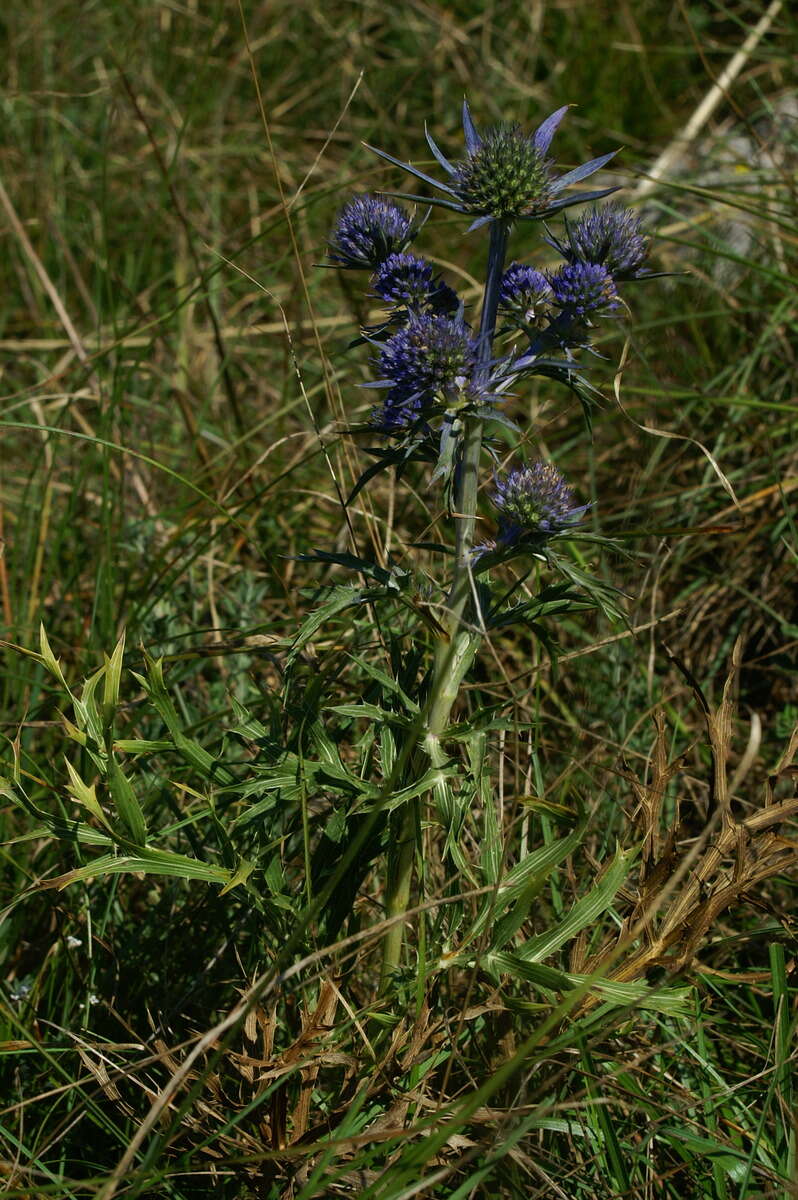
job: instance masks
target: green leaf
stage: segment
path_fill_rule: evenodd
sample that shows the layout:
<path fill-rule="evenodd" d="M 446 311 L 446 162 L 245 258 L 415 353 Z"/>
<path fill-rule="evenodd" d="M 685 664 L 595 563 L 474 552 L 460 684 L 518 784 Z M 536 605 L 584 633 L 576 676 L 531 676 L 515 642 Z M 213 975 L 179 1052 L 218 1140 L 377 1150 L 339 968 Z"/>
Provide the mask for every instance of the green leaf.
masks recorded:
<path fill-rule="evenodd" d="M 100 753 L 104 768 L 105 751 L 103 723 L 95 697 L 95 692 L 105 673 L 104 666 L 85 680 L 82 687 L 80 698 L 73 697 L 73 705 L 79 725 L 88 735 Z"/>
<path fill-rule="evenodd" d="M 397 576 L 404 576 L 409 573 L 404 570 L 389 570 L 372 561 L 367 560 L 348 553 L 333 553 L 317 550 L 312 553 L 296 555 L 297 560 L 309 562 L 315 561 L 325 564 L 342 566 L 356 571 L 368 578 L 372 578 L 384 586 L 398 590 Z"/>
<path fill-rule="evenodd" d="M 219 895 L 224 895 L 241 884 L 246 883 L 252 873 L 254 868 L 254 864 L 244 859 L 242 859 L 229 880 L 220 891 Z"/>
<path fill-rule="evenodd" d="M 537 963 L 528 961 L 519 954 L 501 951 L 486 955 L 479 964 L 493 976 L 509 975 L 549 992 L 562 994 L 588 983 L 590 990 L 614 1007 L 639 1007 L 673 1016 L 688 1016 L 693 991 L 692 987 L 666 988 L 651 987 L 643 981 L 621 982 L 592 977 L 588 975 L 562 971 Z M 463 955 L 457 961 L 464 962 Z"/>
<path fill-rule="evenodd" d="M 136 846 L 145 846 L 147 838 L 147 830 L 143 813 L 131 784 L 121 770 L 112 754 L 108 762 L 108 775 L 111 794 L 120 818 Z"/>
<path fill-rule="evenodd" d="M 4 795 L 22 810 L 42 823 L 42 828 L 32 832 L 29 837 L 39 837 L 45 833 L 58 839 L 72 843 L 102 846 L 112 846 L 117 839 L 116 835 L 112 837 L 84 823 L 77 821 L 70 821 L 60 816 L 54 816 L 41 809 L 30 799 L 19 785 L 4 777 L 0 777 L 0 795 Z"/>
<path fill-rule="evenodd" d="M 40 660 L 59 682 L 67 693 L 71 695 L 70 690 L 61 669 L 60 663 L 53 653 L 48 640 L 43 623 L 41 623 L 39 632 L 40 650 Z"/>
<path fill-rule="evenodd" d="M 175 747 L 173 741 L 161 740 L 127 739 L 115 739 L 112 746 L 115 751 L 129 755 L 174 751 Z"/>
<path fill-rule="evenodd" d="M 165 686 L 162 660 L 154 660 L 149 655 L 145 655 L 147 678 L 133 673 L 151 700 L 154 706 L 166 725 L 173 740 L 175 748 L 184 760 L 205 779 L 224 785 L 235 783 L 233 774 L 223 766 L 202 746 L 184 733 L 181 721 Z"/>
<path fill-rule="evenodd" d="M 324 830 L 325 835 L 334 843 L 339 844 L 345 836 L 347 827 L 346 813 L 342 808 L 334 811 L 326 823 Z"/>
<path fill-rule="evenodd" d="M 584 820 L 567 835 L 535 850 L 509 871 L 494 895 L 488 896 L 469 934 L 469 938 L 477 936 L 483 932 L 489 922 L 518 902 L 525 906 L 521 920 L 525 919 L 527 907 L 557 866 L 579 846 L 586 824 Z"/>
<path fill-rule="evenodd" d="M 286 667 L 294 663 L 302 650 L 327 620 L 348 608 L 358 604 L 363 600 L 363 594 L 360 589 L 349 586 L 339 586 L 334 588 L 329 599 L 311 614 L 301 626 L 286 660 Z"/>
<path fill-rule="evenodd" d="M 45 880 L 43 886 L 63 889 L 73 883 L 102 876 L 139 872 L 232 885 L 233 873 L 225 868 L 213 866 L 174 852 L 147 847 L 142 847 L 138 853 L 133 855 L 107 855 L 55 878 Z"/>
<path fill-rule="evenodd" d="M 69 760 L 64 760 L 70 780 L 67 788 L 74 798 L 90 812 L 113 834 L 113 829 L 97 798 L 94 785 L 88 785 L 82 780 Z"/>
<path fill-rule="evenodd" d="M 368 787 L 373 799 L 377 801 L 383 811 L 391 811 L 412 799 L 428 791 L 432 791 L 447 780 L 458 774 L 457 767 L 431 767 L 418 779 L 403 789 L 393 792 L 387 802 L 379 789 L 367 784 L 362 781 L 358 781 L 363 789 Z M 368 803 L 361 807 L 360 811 L 369 811 L 372 805 Z"/>
<path fill-rule="evenodd" d="M 627 878 L 629 867 L 637 851 L 624 851 L 619 848 L 612 862 L 602 877 L 586 896 L 582 897 L 555 927 L 528 941 L 516 951 L 527 962 L 542 961 L 570 941 L 583 929 L 592 924 L 611 904 L 617 892 Z"/>
<path fill-rule="evenodd" d="M 110 658 L 106 658 L 105 663 L 103 698 L 103 718 L 105 727 L 109 728 L 112 723 L 119 700 L 120 688 L 125 645 L 125 635 L 123 632 Z"/>
<path fill-rule="evenodd" d="M 419 706 L 401 687 L 394 679 L 375 665 L 352 653 L 349 657 L 370 677 L 377 682 L 389 693 L 397 697 L 408 711 L 414 715 L 419 712 Z"/>
<path fill-rule="evenodd" d="M 407 728 L 411 719 L 401 714 L 390 712 L 368 702 L 357 703 L 328 706 L 326 711 L 334 712 L 340 715 L 380 722 L 391 722 Z"/>

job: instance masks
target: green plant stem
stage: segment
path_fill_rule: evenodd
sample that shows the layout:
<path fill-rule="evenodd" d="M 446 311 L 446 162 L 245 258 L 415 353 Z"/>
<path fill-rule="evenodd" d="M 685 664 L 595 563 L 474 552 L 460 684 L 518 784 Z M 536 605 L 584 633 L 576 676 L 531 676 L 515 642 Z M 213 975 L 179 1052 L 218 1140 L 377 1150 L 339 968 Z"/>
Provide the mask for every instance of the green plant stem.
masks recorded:
<path fill-rule="evenodd" d="M 476 621 L 467 621 L 467 613 L 474 586 L 471 561 L 476 521 L 480 463 L 484 422 L 478 417 L 467 418 L 462 455 L 455 487 L 456 552 L 453 579 L 448 599 L 445 624 L 447 635 L 439 640 L 436 649 L 426 743 L 427 753 L 436 766 L 441 760 L 440 737 L 447 724 L 461 684 L 474 658 L 480 640 L 479 613 L 474 614 Z M 509 233 L 509 223 L 498 220 L 492 223 L 487 271 L 480 325 L 476 376 L 478 384 L 485 385 L 489 377 L 501 285 Z"/>
<path fill-rule="evenodd" d="M 469 603 L 472 591 L 471 558 L 476 520 L 483 423 L 480 417 L 466 417 L 462 450 L 455 483 L 454 500 L 456 531 L 455 565 L 444 624 L 445 632 L 436 647 L 424 743 L 426 753 L 433 766 L 441 766 L 445 758 L 441 738 L 463 680 L 476 654 L 480 638 L 478 624 L 468 619 Z M 501 285 L 509 233 L 509 223 L 497 220 L 492 223 L 478 344 L 475 377 L 478 385 L 485 385 L 489 377 Z M 406 805 L 402 814 L 396 851 L 389 858 L 386 891 L 386 917 L 399 917 L 409 906 L 418 818 L 417 801 Z M 388 931 L 384 940 L 380 990 L 384 993 L 400 960 L 404 934 L 403 924 L 398 920 Z"/>
<path fill-rule="evenodd" d="M 398 917 L 408 909 L 409 905 L 415 850 L 418 800 L 405 803 L 401 816 L 401 823 L 395 848 L 388 858 L 388 893 L 386 903 L 386 918 Z M 404 934 L 404 924 L 397 920 L 388 930 L 384 940 L 379 992 L 384 993 L 390 982 L 391 974 L 399 963 Z"/>

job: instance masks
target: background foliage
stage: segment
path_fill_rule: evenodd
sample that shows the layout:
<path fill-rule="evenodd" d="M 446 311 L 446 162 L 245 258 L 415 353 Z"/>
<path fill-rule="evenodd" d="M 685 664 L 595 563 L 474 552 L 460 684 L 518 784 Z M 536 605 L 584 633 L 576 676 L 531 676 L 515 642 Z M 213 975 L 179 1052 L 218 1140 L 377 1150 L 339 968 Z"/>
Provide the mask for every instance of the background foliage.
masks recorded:
<path fill-rule="evenodd" d="M 0 1167 L 10 1195 L 319 1196 L 787 1196 L 795 1193 L 795 1131 L 791 1115 L 795 931 L 791 826 L 757 827 L 764 800 L 789 806 L 796 694 L 795 102 L 788 89 L 796 25 L 785 4 L 689 145 L 677 144 L 691 117 L 763 13 L 758 3 L 370 3 L 87 3 L 9 0 L 0 16 L 5 45 L 0 268 L 3 775 L 0 955 Z M 453 846 L 430 820 L 406 966 L 388 1000 L 374 1001 L 382 883 L 380 821 L 342 872 L 391 759 L 393 732 L 411 719 L 425 644 L 391 600 L 345 609 L 327 586 L 359 586 L 345 570 L 300 559 L 306 553 L 352 549 L 341 501 L 369 459 L 339 428 L 369 411 L 367 356 L 344 353 L 365 303 L 349 279 L 318 269 L 333 216 L 350 190 L 398 184 L 361 141 L 419 161 L 425 118 L 445 151 L 456 143 L 463 92 L 481 123 L 505 117 L 530 125 L 562 102 L 579 104 L 558 135 L 558 158 L 567 165 L 623 144 L 617 175 L 628 203 L 660 151 L 677 142 L 669 178 L 640 201 L 655 236 L 655 265 L 680 274 L 635 291 L 630 319 L 605 326 L 605 403 L 588 438 L 579 406 L 534 385 L 517 405 L 533 450 L 552 451 L 603 532 L 631 550 L 602 562 L 605 578 L 623 588 L 628 627 L 588 614 L 559 625 L 560 667 L 523 626 L 499 632 L 476 664 L 451 781 L 466 816 Z M 357 545 L 435 571 L 435 552 L 406 549 L 441 537 L 440 510 L 421 473 L 398 489 L 383 475 L 348 510 Z M 425 250 L 476 306 L 485 244 L 436 214 L 425 229 Z M 617 943 L 648 893 L 682 865 L 658 927 L 679 932 L 666 956 Z M 721 847 L 723 879 L 704 858 L 721 776 L 728 778 L 737 833 Z M 227 1017 L 293 936 L 302 968 L 272 979 L 236 1022 Z M 588 980 L 601 963 L 618 978 L 601 993 Z M 294 248 L 274 175 L 290 203 Z M 327 603 L 325 622 L 296 631 Z M 716 912 L 725 878 L 734 891 Z"/>

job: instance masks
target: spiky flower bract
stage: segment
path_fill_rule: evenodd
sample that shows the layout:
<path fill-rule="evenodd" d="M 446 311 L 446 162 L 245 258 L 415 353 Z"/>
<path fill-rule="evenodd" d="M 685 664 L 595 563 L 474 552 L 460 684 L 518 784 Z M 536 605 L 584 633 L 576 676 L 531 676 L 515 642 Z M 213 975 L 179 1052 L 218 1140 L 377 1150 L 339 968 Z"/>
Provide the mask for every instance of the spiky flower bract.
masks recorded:
<path fill-rule="evenodd" d="M 426 199 L 415 196 L 404 197 L 474 216 L 473 228 L 486 222 L 542 219 L 573 205 L 603 197 L 616 189 L 612 187 L 596 191 L 561 194 L 572 185 L 580 182 L 601 168 L 614 156 L 613 152 L 588 161 L 560 176 L 555 175 L 553 161 L 546 156 L 554 134 L 567 109 L 567 105 L 550 114 L 532 135 L 526 135 L 516 123 L 499 123 L 480 134 L 472 120 L 468 104 L 463 102 L 463 125 L 467 155 L 453 164 L 444 156 L 428 132 L 427 141 L 436 160 L 449 177 L 448 181 L 437 180 L 412 165 L 374 147 L 369 147 L 383 159 L 405 170 L 427 185 L 442 193 L 441 197 Z"/>
<path fill-rule="evenodd" d="M 352 197 L 339 213 L 330 243 L 330 257 L 339 267 L 375 270 L 391 255 L 405 250 L 419 230 L 405 209 L 391 201 L 367 194 Z"/>
<path fill-rule="evenodd" d="M 455 291 L 441 280 L 434 277 L 433 267 L 423 259 L 408 253 L 397 253 L 389 256 L 380 266 L 374 276 L 373 285 L 375 292 L 387 305 L 417 310 L 427 307 L 436 313 L 447 314 L 455 313 L 460 305 Z"/>
<path fill-rule="evenodd" d="M 500 515 L 498 544 L 505 546 L 526 540 L 543 541 L 564 531 L 579 521 L 586 510 L 586 506 L 575 506 L 573 490 L 553 464 L 540 460 L 512 470 L 503 478 L 497 478 L 492 500 Z"/>
<path fill-rule="evenodd" d="M 521 316 L 525 322 L 531 323 L 540 319 L 550 308 L 552 296 L 552 289 L 545 275 L 531 267 L 514 261 L 507 269 L 502 278 L 500 290 L 500 308 L 507 312 Z"/>
<path fill-rule="evenodd" d="M 385 433 L 400 433 L 416 424 L 421 419 L 423 406 L 421 396 L 417 395 L 409 398 L 400 389 L 393 389 L 388 392 L 385 402 L 373 410 L 370 423 L 377 429 Z"/>
<path fill-rule="evenodd" d="M 566 237 L 564 241 L 554 238 L 549 241 L 571 264 L 580 261 L 603 265 L 617 281 L 638 279 L 649 273 L 644 266 L 648 255 L 649 239 L 642 233 L 640 217 L 632 211 L 617 204 L 608 204 L 599 207 L 595 206 L 571 225 L 566 219 Z"/>
<path fill-rule="evenodd" d="M 577 261 L 572 263 L 567 263 L 549 277 L 554 303 L 568 315 L 578 318 L 585 318 L 602 311 L 612 311 L 617 305 L 618 295 L 614 280 L 608 269 L 600 264 Z"/>

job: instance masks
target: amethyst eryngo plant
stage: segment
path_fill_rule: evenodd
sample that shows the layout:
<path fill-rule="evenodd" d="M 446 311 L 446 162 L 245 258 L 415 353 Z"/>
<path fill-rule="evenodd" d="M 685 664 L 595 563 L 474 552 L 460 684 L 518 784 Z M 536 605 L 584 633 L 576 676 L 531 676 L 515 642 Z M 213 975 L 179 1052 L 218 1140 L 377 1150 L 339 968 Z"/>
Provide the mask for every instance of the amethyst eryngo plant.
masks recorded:
<path fill-rule="evenodd" d="M 548 116 L 531 136 L 512 123 L 478 132 L 466 102 L 463 109 L 465 155 L 450 163 L 427 132 L 429 148 L 446 177 L 437 179 L 379 149 L 378 156 L 409 173 L 434 194 L 359 195 L 343 206 L 330 240 L 330 258 L 337 267 L 369 271 L 371 294 L 387 309 L 384 320 L 357 339 L 371 344 L 376 378 L 368 385 L 383 392 L 367 426 L 382 445 L 372 451 L 377 460 L 358 482 L 355 493 L 381 469 L 416 462 L 434 464 L 429 481 L 440 483 L 454 529 L 451 577 L 441 585 L 434 656 L 418 717 L 392 767 L 391 789 L 412 795 L 391 814 L 394 825 L 386 893 L 388 918 L 398 918 L 409 904 L 419 790 L 412 781 L 427 777 L 448 833 L 447 845 L 456 861 L 458 820 L 445 779 L 445 741 L 455 700 L 486 631 L 523 619 L 548 640 L 541 616 L 597 603 L 611 609 L 611 592 L 576 567 L 571 556 L 558 552 L 556 542 L 566 538 L 600 539 L 579 530 L 586 509 L 554 464 L 544 461 L 514 464 L 506 474 L 494 467 L 491 499 L 498 523 L 495 538 L 475 544 L 478 495 L 486 452 L 498 459 L 496 437 L 504 425 L 520 433 L 512 419 L 512 399 L 523 380 L 542 375 L 576 393 L 587 410 L 597 395 L 584 372 L 597 322 L 621 312 L 620 284 L 645 277 L 648 242 L 634 213 L 617 204 L 595 205 L 615 189 L 571 190 L 610 161 L 610 152 L 561 174 L 548 152 L 567 105 Z M 466 305 L 425 259 L 410 251 L 426 220 L 412 217 L 400 201 L 438 207 L 469 218 L 468 232 L 485 227 L 490 237 L 479 326 L 466 315 Z M 545 241 L 563 261 L 546 272 L 520 261 L 507 262 L 509 239 L 518 222 L 549 221 L 571 207 L 587 203 L 592 207 L 556 233 L 545 223 Z M 565 577 L 522 603 L 514 599 L 522 583 L 541 562 Z M 400 961 L 402 923 L 394 921 L 384 943 L 383 982 Z M 491 569 L 510 560 L 521 565 L 520 577 L 511 588 L 491 590 Z M 411 573 L 378 568 L 394 589 Z"/>

